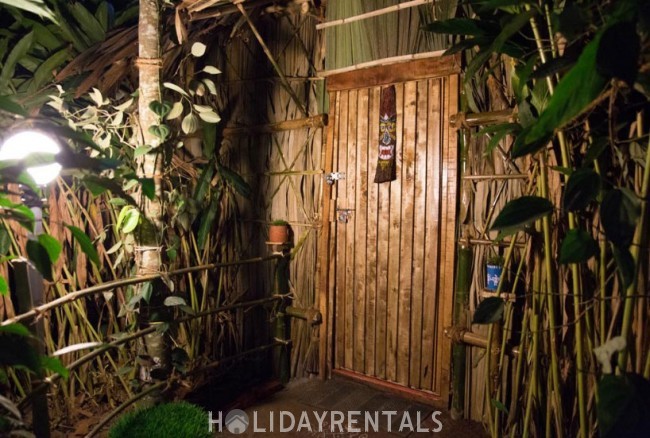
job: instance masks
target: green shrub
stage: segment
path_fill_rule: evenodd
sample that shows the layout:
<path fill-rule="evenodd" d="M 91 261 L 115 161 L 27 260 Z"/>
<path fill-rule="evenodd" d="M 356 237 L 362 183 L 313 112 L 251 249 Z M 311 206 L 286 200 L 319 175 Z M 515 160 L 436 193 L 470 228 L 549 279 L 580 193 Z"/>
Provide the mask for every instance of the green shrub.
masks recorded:
<path fill-rule="evenodd" d="M 206 438 L 210 437 L 207 413 L 197 406 L 186 402 L 176 402 L 158 405 L 128 413 L 119 418 L 109 432 L 109 438 L 122 438 L 179 437 Z"/>

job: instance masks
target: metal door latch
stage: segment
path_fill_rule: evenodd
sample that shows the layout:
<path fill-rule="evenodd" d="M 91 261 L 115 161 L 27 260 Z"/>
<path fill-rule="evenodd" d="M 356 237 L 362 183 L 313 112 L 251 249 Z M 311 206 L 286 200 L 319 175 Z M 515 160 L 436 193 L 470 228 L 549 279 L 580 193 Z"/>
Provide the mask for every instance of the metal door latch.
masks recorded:
<path fill-rule="evenodd" d="M 333 173 L 329 173 L 325 174 L 325 179 L 327 184 L 329 185 L 333 185 L 336 181 L 340 180 L 345 179 L 345 173 L 343 172 L 331 172 Z"/>
<path fill-rule="evenodd" d="M 348 223 L 352 215 L 353 209 L 337 209 L 337 218 L 339 223 Z"/>

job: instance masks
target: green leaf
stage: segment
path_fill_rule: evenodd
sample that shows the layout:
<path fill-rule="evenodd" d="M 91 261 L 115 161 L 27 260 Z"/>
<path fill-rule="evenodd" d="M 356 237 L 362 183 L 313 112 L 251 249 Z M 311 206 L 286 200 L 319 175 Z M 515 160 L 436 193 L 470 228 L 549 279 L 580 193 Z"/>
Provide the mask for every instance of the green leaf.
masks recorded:
<path fill-rule="evenodd" d="M 60 242 L 50 235 L 46 234 L 40 234 L 38 237 L 38 241 L 46 250 L 50 259 L 51 263 L 56 263 L 60 254 L 62 250 L 62 246 Z"/>
<path fill-rule="evenodd" d="M 165 102 L 154 101 L 150 102 L 149 107 L 156 115 L 162 119 L 163 118 L 171 111 L 172 107 L 168 102 Z"/>
<path fill-rule="evenodd" d="M 638 200 L 633 193 L 625 189 L 616 189 L 608 192 L 604 197 L 600 207 L 600 217 L 607 239 L 611 241 L 615 246 L 627 248 L 632 242 L 636 226 L 636 222 L 639 217 L 640 211 L 640 205 Z"/>
<path fill-rule="evenodd" d="M 148 132 L 154 135 L 159 138 L 163 143 L 169 135 L 170 134 L 170 130 L 168 126 L 163 124 L 164 125 L 155 125 L 151 126 L 148 128 Z"/>
<path fill-rule="evenodd" d="M 0 75 L 0 86 L 3 86 L 9 82 L 14 75 L 16 65 L 21 59 L 27 55 L 32 46 L 34 33 L 30 32 L 19 40 L 13 48 L 5 60 L 4 60 Z"/>
<path fill-rule="evenodd" d="M 30 340 L 24 336 L 7 332 L 0 334 L 0 350 L 2 353 L 0 356 L 0 366 L 10 366 L 30 370 L 39 376 L 41 373 L 41 364 L 39 356 L 34 348 L 31 344 Z"/>
<path fill-rule="evenodd" d="M 95 265 L 99 267 L 100 265 L 100 260 L 97 251 L 89 237 L 80 228 L 70 225 L 65 225 L 71 232 L 82 250 Z"/>
<path fill-rule="evenodd" d="M 193 113 L 189 113 L 182 119 L 181 126 L 182 131 L 186 134 L 191 134 L 197 131 L 200 126 L 200 122 L 197 116 Z"/>
<path fill-rule="evenodd" d="M 488 297 L 481 302 L 475 311 L 472 322 L 472 324 L 489 324 L 497 322 L 501 320 L 504 312 L 504 299 L 497 297 Z"/>
<path fill-rule="evenodd" d="M 598 384 L 597 413 L 600 436 L 604 438 L 615 437 L 639 437 L 646 436 L 650 426 L 650 381 L 637 374 L 628 373 L 623 375 L 609 374 L 602 377 Z"/>
<path fill-rule="evenodd" d="M 576 60 L 567 56 L 562 56 L 564 57 L 552 58 L 549 60 L 539 68 L 530 74 L 529 79 L 540 79 L 560 73 L 570 68 L 575 64 Z"/>
<path fill-rule="evenodd" d="M 1 325 L 0 328 L 0 333 L 7 333 L 21 336 L 30 338 L 34 336 L 32 334 L 28 328 L 23 325 L 19 323 L 11 323 L 13 324 Z"/>
<path fill-rule="evenodd" d="M 237 193 L 245 198 L 249 199 L 251 195 L 251 188 L 247 182 L 238 174 L 229 168 L 221 165 L 217 162 L 217 168 L 219 173 L 222 178 L 234 188 Z"/>
<path fill-rule="evenodd" d="M 51 55 L 49 58 L 41 63 L 34 73 L 32 81 L 29 87 L 30 92 L 35 92 L 43 86 L 54 80 L 54 72 L 58 71 L 61 66 L 67 61 L 70 56 L 70 49 L 66 47 Z"/>
<path fill-rule="evenodd" d="M 523 228 L 538 219 L 551 214 L 554 208 L 553 204 L 547 199 L 534 196 L 523 196 L 507 203 L 492 223 L 491 230 L 502 230 L 505 234 L 510 234 Z"/>
<path fill-rule="evenodd" d="M 600 74 L 606 77 L 614 77 L 619 78 L 626 82 L 631 88 L 634 84 L 638 70 L 638 61 L 640 49 L 640 41 L 639 36 L 636 31 L 636 23 L 632 22 L 621 22 L 609 26 L 603 33 L 598 49 L 596 60 L 596 64 Z"/>
<path fill-rule="evenodd" d="M 587 166 L 594 162 L 603 152 L 609 145 L 609 139 L 605 137 L 597 137 L 593 142 L 588 149 L 584 157 L 583 164 L 585 166 Z"/>
<path fill-rule="evenodd" d="M 169 82 L 164 82 L 163 85 L 164 87 L 177 92 L 182 95 L 186 97 L 190 98 L 190 96 L 187 92 L 177 85 Z"/>
<path fill-rule="evenodd" d="M 489 155 L 502 139 L 508 134 L 517 133 L 521 131 L 521 126 L 517 123 L 505 123 L 507 124 L 492 125 L 485 127 L 478 131 L 476 135 L 492 134 L 492 136 L 486 148 L 486 154 Z"/>
<path fill-rule="evenodd" d="M 208 236 L 209 235 L 220 205 L 218 193 L 215 192 L 212 197 L 209 207 L 205 210 L 201 216 L 199 228 L 197 236 L 197 242 L 200 249 L 203 250 Z"/>
<path fill-rule="evenodd" d="M 0 96 L 0 109 L 11 113 L 25 117 L 27 116 L 27 112 L 20 104 L 16 103 L 10 95 Z"/>
<path fill-rule="evenodd" d="M 55 17 L 51 9 L 41 0 L 0 0 L 0 4 L 4 4 L 13 7 L 38 15 L 51 21 L 55 24 L 59 24 Z"/>
<path fill-rule="evenodd" d="M 217 67 L 209 65 L 207 65 L 201 70 L 204 72 L 210 74 L 220 74 L 222 73 Z"/>
<path fill-rule="evenodd" d="M 26 250 L 29 259 L 33 264 L 36 269 L 40 272 L 44 279 L 53 282 L 51 261 L 47 250 L 37 241 L 33 240 L 28 240 L 26 246 Z"/>
<path fill-rule="evenodd" d="M 213 124 L 218 123 L 221 121 L 221 117 L 216 113 L 213 111 L 206 111 L 202 112 L 199 112 L 198 117 L 202 120 L 208 123 L 212 123 Z"/>
<path fill-rule="evenodd" d="M 613 255 L 616 262 L 619 273 L 621 277 L 621 280 L 625 288 L 626 288 L 633 284 L 634 280 L 635 272 L 635 263 L 632 255 L 628 249 L 616 246 L 614 246 L 613 251 Z"/>
<path fill-rule="evenodd" d="M 580 229 L 573 229 L 568 231 L 562 243 L 560 250 L 559 261 L 561 264 L 580 263 L 585 262 L 598 253 L 599 249 L 598 243 L 593 238 L 587 231 Z"/>
<path fill-rule="evenodd" d="M 140 214 L 138 210 L 130 208 L 127 213 L 124 219 L 124 222 L 121 229 L 123 233 L 127 234 L 133 232 L 139 223 L 140 218 Z"/>
<path fill-rule="evenodd" d="M 216 146 L 217 138 L 217 129 L 215 124 L 207 124 L 203 126 L 203 138 L 204 152 L 205 156 L 210 157 L 214 156 L 214 151 Z"/>
<path fill-rule="evenodd" d="M 214 174 L 215 166 L 214 168 L 215 161 L 214 157 L 203 170 L 196 185 L 196 187 L 194 195 L 194 199 L 198 201 L 202 201 L 206 194 L 209 187 Z"/>
<path fill-rule="evenodd" d="M 184 108 L 182 101 L 178 101 L 173 104 L 171 109 L 169 112 L 166 116 L 166 120 L 171 120 L 176 118 L 183 114 L 182 113 Z"/>
<path fill-rule="evenodd" d="M 9 291 L 8 286 L 6 279 L 2 276 L 0 276 L 0 295 L 5 296 L 7 295 L 8 291 Z"/>
<path fill-rule="evenodd" d="M 144 155 L 148 153 L 152 150 L 152 147 L 148 145 L 143 145 L 145 146 L 140 146 L 135 149 L 133 154 L 133 158 L 137 158 Z"/>
<path fill-rule="evenodd" d="M 143 194 L 149 199 L 152 200 L 155 198 L 155 183 L 153 178 L 140 178 L 139 180 Z"/>
<path fill-rule="evenodd" d="M 141 288 L 139 294 L 144 301 L 148 303 L 149 303 L 153 292 L 153 286 L 152 282 L 148 281 L 146 282 L 141 284 Z"/>
<path fill-rule="evenodd" d="M 174 296 L 169 296 L 165 298 L 164 303 L 165 306 L 170 306 L 168 307 L 187 305 L 186 301 L 181 297 L 180 296 L 176 296 L 172 295 Z"/>
<path fill-rule="evenodd" d="M 104 40 L 106 36 L 103 27 L 100 23 L 82 4 L 82 2 L 76 2 L 68 6 L 68 10 L 71 12 L 78 24 L 83 34 L 90 38 L 91 43 L 99 42 Z"/>
<path fill-rule="evenodd" d="M 536 152 L 544 146 L 552 137 L 555 130 L 560 128 L 583 112 L 603 90 L 606 80 L 596 69 L 596 56 L 602 33 L 601 32 L 585 47 L 576 64 L 560 81 L 545 111 L 541 114 L 537 123 L 520 134 L 513 145 L 512 156 L 515 158 Z"/>
<path fill-rule="evenodd" d="M 582 168 L 573 172 L 570 176 L 565 188 L 563 200 L 563 208 L 568 211 L 574 211 L 584 209 L 590 202 L 596 198 L 600 191 L 601 183 L 600 177 L 596 172 L 591 169 L 586 168 Z"/>
<path fill-rule="evenodd" d="M 7 231 L 4 227 L 0 227 L 0 256 L 2 256 L 6 255 L 11 247 L 11 237 Z"/>
<path fill-rule="evenodd" d="M 64 379 L 68 379 L 69 375 L 69 371 L 62 363 L 58 358 L 54 357 L 45 356 L 41 356 L 41 367 L 44 369 L 49 370 L 60 375 Z"/>
<path fill-rule="evenodd" d="M 507 408 L 502 402 L 497 399 L 491 399 L 491 402 L 494 407 L 498 410 L 506 414 L 510 413 L 509 412 Z"/>

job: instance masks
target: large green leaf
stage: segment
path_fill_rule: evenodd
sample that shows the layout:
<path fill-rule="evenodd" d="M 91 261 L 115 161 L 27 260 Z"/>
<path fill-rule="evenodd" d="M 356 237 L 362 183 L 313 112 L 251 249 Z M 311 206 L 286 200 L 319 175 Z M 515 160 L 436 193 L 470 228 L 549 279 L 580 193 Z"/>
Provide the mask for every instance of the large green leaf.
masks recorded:
<path fill-rule="evenodd" d="M 38 241 L 46 250 L 51 263 L 56 263 L 60 254 L 62 250 L 62 246 L 60 242 L 50 235 L 46 234 L 42 234 L 38 236 Z"/>
<path fill-rule="evenodd" d="M 32 93 L 38 90 L 44 85 L 53 81 L 55 72 L 67 61 L 70 56 L 70 49 L 66 47 L 51 55 L 50 57 L 41 63 L 34 73 L 32 81 L 29 86 L 29 89 Z"/>
<path fill-rule="evenodd" d="M 598 253 L 599 249 L 598 244 L 587 231 L 580 229 L 573 229 L 568 231 L 562 243 L 560 250 L 559 262 L 562 264 L 577 263 L 585 262 Z"/>
<path fill-rule="evenodd" d="M 49 281 L 53 281 L 52 272 L 52 266 L 49 254 L 45 247 L 41 245 L 39 241 L 33 240 L 28 240 L 26 244 L 26 251 L 29 259 L 33 264 L 35 268 L 39 271 L 43 278 Z"/>
<path fill-rule="evenodd" d="M 613 437 L 645 437 L 650 429 L 650 381 L 637 374 L 628 373 L 623 375 L 604 375 L 598 384 L 597 413 L 600 436 L 604 438 Z"/>
<path fill-rule="evenodd" d="M 4 62 L 0 74 L 0 87 L 5 87 L 8 82 L 14 75 L 16 65 L 20 59 L 26 56 L 32 46 L 33 40 L 33 32 L 30 32 L 19 40 L 13 48 Z"/>
<path fill-rule="evenodd" d="M 0 366 L 10 366 L 29 370 L 41 376 L 41 362 L 38 354 L 31 344 L 30 339 L 22 335 L 9 332 L 2 332 L 0 335 Z"/>
<path fill-rule="evenodd" d="M 601 182 L 600 177 L 593 169 L 583 168 L 575 171 L 571 174 L 565 188 L 563 200 L 563 208 L 568 211 L 575 211 L 585 208 L 591 201 L 595 199 L 600 191 Z"/>
<path fill-rule="evenodd" d="M 3 4 L 21 9 L 25 11 L 33 13 L 49 20 L 56 24 L 58 22 L 56 18 L 51 9 L 47 6 L 43 0 L 0 0 L 0 3 Z"/>
<path fill-rule="evenodd" d="M 519 230 L 530 224 L 536 220 L 552 213 L 554 206 L 548 199 L 534 196 L 523 196 L 507 203 L 492 223 L 491 230 L 499 230 L 506 234 L 510 234 Z"/>
<path fill-rule="evenodd" d="M 576 64 L 560 81 L 546 109 L 540 116 L 538 122 L 527 131 L 518 136 L 513 146 L 512 156 L 516 158 L 537 151 L 543 147 L 552 136 L 554 132 L 583 112 L 603 90 L 606 80 L 597 70 L 596 65 L 597 52 L 602 36 L 602 31 L 584 49 Z"/>
<path fill-rule="evenodd" d="M 633 193 L 625 189 L 616 189 L 608 192 L 604 197 L 600 207 L 600 217 L 607 239 L 617 246 L 627 248 L 632 242 L 635 231 L 636 225 L 640 212 L 640 205 L 638 200 Z"/>
<path fill-rule="evenodd" d="M 210 232 L 215 219 L 217 214 L 219 210 L 220 201 L 220 197 L 218 192 L 214 192 L 209 207 L 205 210 L 201 216 L 199 228 L 197 236 L 197 241 L 198 245 L 201 250 L 204 248 L 207 238 Z"/>
<path fill-rule="evenodd" d="M 27 112 L 22 106 L 15 102 L 11 96 L 7 95 L 8 96 L 0 96 L 0 109 L 7 112 L 22 116 L 27 116 Z"/>
<path fill-rule="evenodd" d="M 104 40 L 106 35 L 103 27 L 94 15 L 80 2 L 75 2 L 68 6 L 68 9 L 76 20 L 82 32 L 82 34 L 88 37 L 91 43 L 96 43 Z"/>
<path fill-rule="evenodd" d="M 475 311 L 472 322 L 472 324 L 488 324 L 500 321 L 503 315 L 504 309 L 504 299 L 497 297 L 488 297 L 481 302 Z"/>
<path fill-rule="evenodd" d="M 98 266 L 100 265 L 100 260 L 97 251 L 89 237 L 80 228 L 70 225 L 65 225 L 72 233 L 77 242 L 82 250 L 95 265 Z"/>

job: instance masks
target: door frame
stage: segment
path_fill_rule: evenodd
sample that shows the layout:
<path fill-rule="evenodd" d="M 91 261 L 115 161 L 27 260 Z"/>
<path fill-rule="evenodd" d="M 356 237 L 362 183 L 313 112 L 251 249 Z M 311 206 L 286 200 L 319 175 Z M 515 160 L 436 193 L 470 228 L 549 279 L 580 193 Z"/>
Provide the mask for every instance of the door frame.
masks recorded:
<path fill-rule="evenodd" d="M 442 363 L 441 395 L 437 395 L 423 390 L 417 390 L 394 383 L 346 370 L 334 370 L 334 295 L 331 290 L 335 274 L 333 267 L 335 256 L 335 235 L 333 231 L 336 224 L 332 208 L 332 186 L 324 181 L 322 186 L 321 217 L 322 222 L 320 231 L 317 264 L 317 287 L 318 306 L 323 318 L 320 328 L 319 351 L 319 375 L 321 379 L 331 378 L 332 373 L 352 377 L 370 384 L 417 399 L 439 405 L 447 405 L 449 397 L 451 341 L 442 343 L 443 353 L 441 357 L 449 359 L 449 363 Z M 435 56 L 413 60 L 389 63 L 357 70 L 334 74 L 326 77 L 326 89 L 330 93 L 326 143 L 322 158 L 324 175 L 333 172 L 333 146 L 338 115 L 335 111 L 335 92 L 358 88 L 373 87 L 422 79 L 448 77 L 456 87 L 451 87 L 450 100 L 456 108 L 458 104 L 458 76 L 460 72 L 460 55 L 450 56 Z M 450 326 L 453 294 L 455 250 L 453 256 L 447 258 L 445 265 L 452 268 L 443 285 L 438 308 L 444 327 Z M 453 203 L 455 213 L 456 208 L 457 178 L 457 157 L 456 166 L 453 171 L 454 187 L 448 193 L 448 202 Z M 448 145 L 457 148 L 457 139 L 447 118 L 445 128 L 449 134 L 446 139 Z M 452 216 L 454 222 L 451 233 L 446 238 L 455 244 L 455 215 Z"/>

